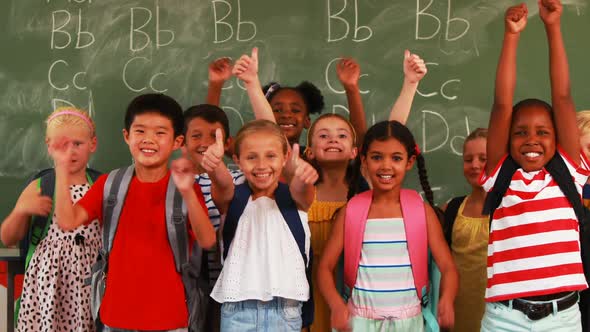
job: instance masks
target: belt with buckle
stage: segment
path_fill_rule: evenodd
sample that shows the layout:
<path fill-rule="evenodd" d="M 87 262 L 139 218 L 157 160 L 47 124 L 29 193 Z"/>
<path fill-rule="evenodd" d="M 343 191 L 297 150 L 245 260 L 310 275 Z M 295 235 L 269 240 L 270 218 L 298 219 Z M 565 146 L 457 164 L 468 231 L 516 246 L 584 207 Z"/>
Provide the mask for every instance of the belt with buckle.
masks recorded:
<path fill-rule="evenodd" d="M 573 292 L 559 299 L 544 302 L 530 301 L 517 298 L 512 300 L 512 308 L 522 312 L 531 320 L 539 320 L 553 313 L 553 302 L 556 302 L 558 312 L 569 308 L 578 302 L 578 292 Z M 510 308 L 510 301 L 499 301 L 499 303 Z"/>

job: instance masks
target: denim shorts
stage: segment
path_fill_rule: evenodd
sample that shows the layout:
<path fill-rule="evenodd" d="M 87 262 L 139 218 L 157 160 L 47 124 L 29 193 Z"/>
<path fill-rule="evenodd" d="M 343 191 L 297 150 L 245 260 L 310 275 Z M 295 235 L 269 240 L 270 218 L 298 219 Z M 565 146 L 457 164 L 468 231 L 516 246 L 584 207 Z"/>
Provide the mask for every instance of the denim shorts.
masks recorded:
<path fill-rule="evenodd" d="M 248 300 L 237 302 L 226 302 L 222 304 L 221 311 L 221 321 L 220 332 L 231 332 L 235 331 L 244 332 L 268 331 L 277 332 L 300 332 L 302 327 L 302 303 L 299 301 L 275 297 L 270 301 Z"/>

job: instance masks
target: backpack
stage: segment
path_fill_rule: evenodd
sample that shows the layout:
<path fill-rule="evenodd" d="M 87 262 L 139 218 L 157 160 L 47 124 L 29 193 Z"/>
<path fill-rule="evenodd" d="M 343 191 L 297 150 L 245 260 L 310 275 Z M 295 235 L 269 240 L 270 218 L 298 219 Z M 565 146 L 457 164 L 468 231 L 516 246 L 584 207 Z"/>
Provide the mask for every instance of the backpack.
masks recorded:
<path fill-rule="evenodd" d="M 585 277 L 588 283 L 590 279 L 590 210 L 584 206 L 568 168 L 559 153 L 556 153 L 545 166 L 545 168 L 556 182 L 561 190 L 572 205 L 579 223 L 579 229 L 581 258 Z M 499 205 L 510 184 L 513 175 L 520 167 L 509 154 L 502 164 L 497 178 L 493 188 L 488 194 L 485 200 L 483 214 L 490 214 L 490 226 L 493 219 L 493 215 L 496 209 Z M 590 290 L 580 291 L 580 308 L 583 331 L 588 331 L 590 327 Z"/>
<path fill-rule="evenodd" d="M 311 277 L 313 253 L 310 247 L 309 262 L 305 250 L 305 232 L 298 213 L 296 203 L 292 198 L 288 186 L 280 181 L 274 193 L 275 201 L 297 244 L 305 265 L 306 265 L 306 275 L 309 287 L 309 300 L 302 304 L 302 327 L 307 327 L 313 322 L 314 316 L 314 307 Z M 234 196 L 231 201 L 225 219 L 222 232 L 224 248 L 223 249 L 223 258 L 226 259 L 238 225 L 239 220 L 247 204 L 252 192 L 246 181 L 245 183 L 235 186 Z"/>
<path fill-rule="evenodd" d="M 460 197 L 455 197 L 448 202 L 446 210 L 444 212 L 444 217 L 443 232 L 447 243 L 450 249 L 451 248 L 452 242 L 452 233 L 456 217 L 458 213 L 460 207 L 464 200 L 465 200 L 466 196 L 458 196 Z"/>
<path fill-rule="evenodd" d="M 203 250 L 196 244 L 189 255 L 189 241 L 187 227 L 187 208 L 170 175 L 167 187 L 166 196 L 166 225 L 168 238 L 173 254 L 177 273 L 181 275 L 184 287 L 189 316 L 188 327 L 189 332 L 195 332 L 204 331 L 204 326 L 208 301 L 209 287 L 206 272 L 201 268 L 207 264 L 203 258 Z M 86 282 L 91 284 L 91 312 L 97 326 L 101 326 L 99 311 L 106 285 L 106 277 L 108 270 L 108 257 L 112 247 L 115 234 L 128 189 L 134 173 L 134 166 L 126 167 L 109 172 L 103 191 L 103 245 L 99 252 L 97 261 L 92 268 L 91 278 Z"/>
<path fill-rule="evenodd" d="M 437 305 L 438 301 L 441 275 L 428 250 L 426 218 L 423 200 L 417 192 L 409 189 L 402 189 L 400 195 L 401 204 L 408 249 L 416 291 L 423 308 L 422 312 L 425 322 L 425 330 L 430 332 L 439 331 L 439 327 L 437 319 Z M 352 290 L 355 286 L 367 217 L 372 200 L 373 191 L 369 190 L 355 196 L 347 203 L 344 231 L 344 280 L 346 285 Z M 408 216 L 412 216 L 410 221 Z"/>
<path fill-rule="evenodd" d="M 20 254 L 21 258 L 24 262 L 24 272 L 28 269 L 32 257 L 38 245 L 47 234 L 49 227 L 52 222 L 52 218 L 54 210 L 54 206 L 52 206 L 52 212 L 47 216 L 38 216 L 36 215 L 31 218 L 31 222 L 26 238 L 20 242 Z M 37 188 L 39 188 L 42 196 L 46 196 L 51 197 L 54 201 L 56 175 L 54 168 L 47 168 L 37 172 L 29 177 L 26 182 L 26 185 L 36 180 Z M 87 167 L 86 172 L 87 181 L 91 185 L 96 181 L 101 174 L 99 171 Z M 21 298 L 19 297 L 16 302 L 14 316 L 15 314 L 15 322 L 17 322 L 20 306 Z"/>

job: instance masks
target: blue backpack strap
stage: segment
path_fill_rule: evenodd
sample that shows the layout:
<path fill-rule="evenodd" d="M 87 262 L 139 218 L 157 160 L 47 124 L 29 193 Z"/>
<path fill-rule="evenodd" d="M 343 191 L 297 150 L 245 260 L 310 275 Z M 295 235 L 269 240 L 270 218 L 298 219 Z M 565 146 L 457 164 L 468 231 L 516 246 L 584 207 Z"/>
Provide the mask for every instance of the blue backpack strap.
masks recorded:
<path fill-rule="evenodd" d="M 235 186 L 234 195 L 230 203 L 223 226 L 223 232 L 222 232 L 224 248 L 223 249 L 223 258 L 226 259 L 230 246 L 235 234 L 240 216 L 241 216 L 252 193 L 247 183 Z"/>
<path fill-rule="evenodd" d="M 306 327 L 310 326 L 314 318 L 314 303 L 313 298 L 312 275 L 313 253 L 310 247 L 309 262 L 305 250 L 306 235 L 298 212 L 297 206 L 291 195 L 288 185 L 279 182 L 277 189 L 275 191 L 275 200 L 279 209 L 291 232 L 297 244 L 306 267 L 306 276 L 309 287 L 309 299 L 303 303 L 302 310 L 302 326 Z"/>

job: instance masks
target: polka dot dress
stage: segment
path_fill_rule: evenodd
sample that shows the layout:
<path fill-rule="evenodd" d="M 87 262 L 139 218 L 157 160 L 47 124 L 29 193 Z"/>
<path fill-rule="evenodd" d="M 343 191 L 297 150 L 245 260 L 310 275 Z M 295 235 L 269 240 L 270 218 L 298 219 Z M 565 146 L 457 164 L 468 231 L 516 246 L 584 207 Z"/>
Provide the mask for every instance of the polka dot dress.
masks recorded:
<path fill-rule="evenodd" d="M 63 231 L 58 226 L 54 215 L 46 236 L 39 244 L 31 259 L 29 267 L 25 274 L 24 285 L 17 327 L 17 332 L 34 331 L 64 331 L 91 332 L 95 330 L 90 309 L 90 286 L 84 286 L 84 280 L 90 276 L 92 264 L 96 261 L 96 257 L 101 244 L 101 236 L 99 223 L 95 220 L 89 225 L 79 227 L 72 231 Z M 70 192 L 73 202 L 77 202 L 91 187 L 87 184 L 70 186 Z"/>

